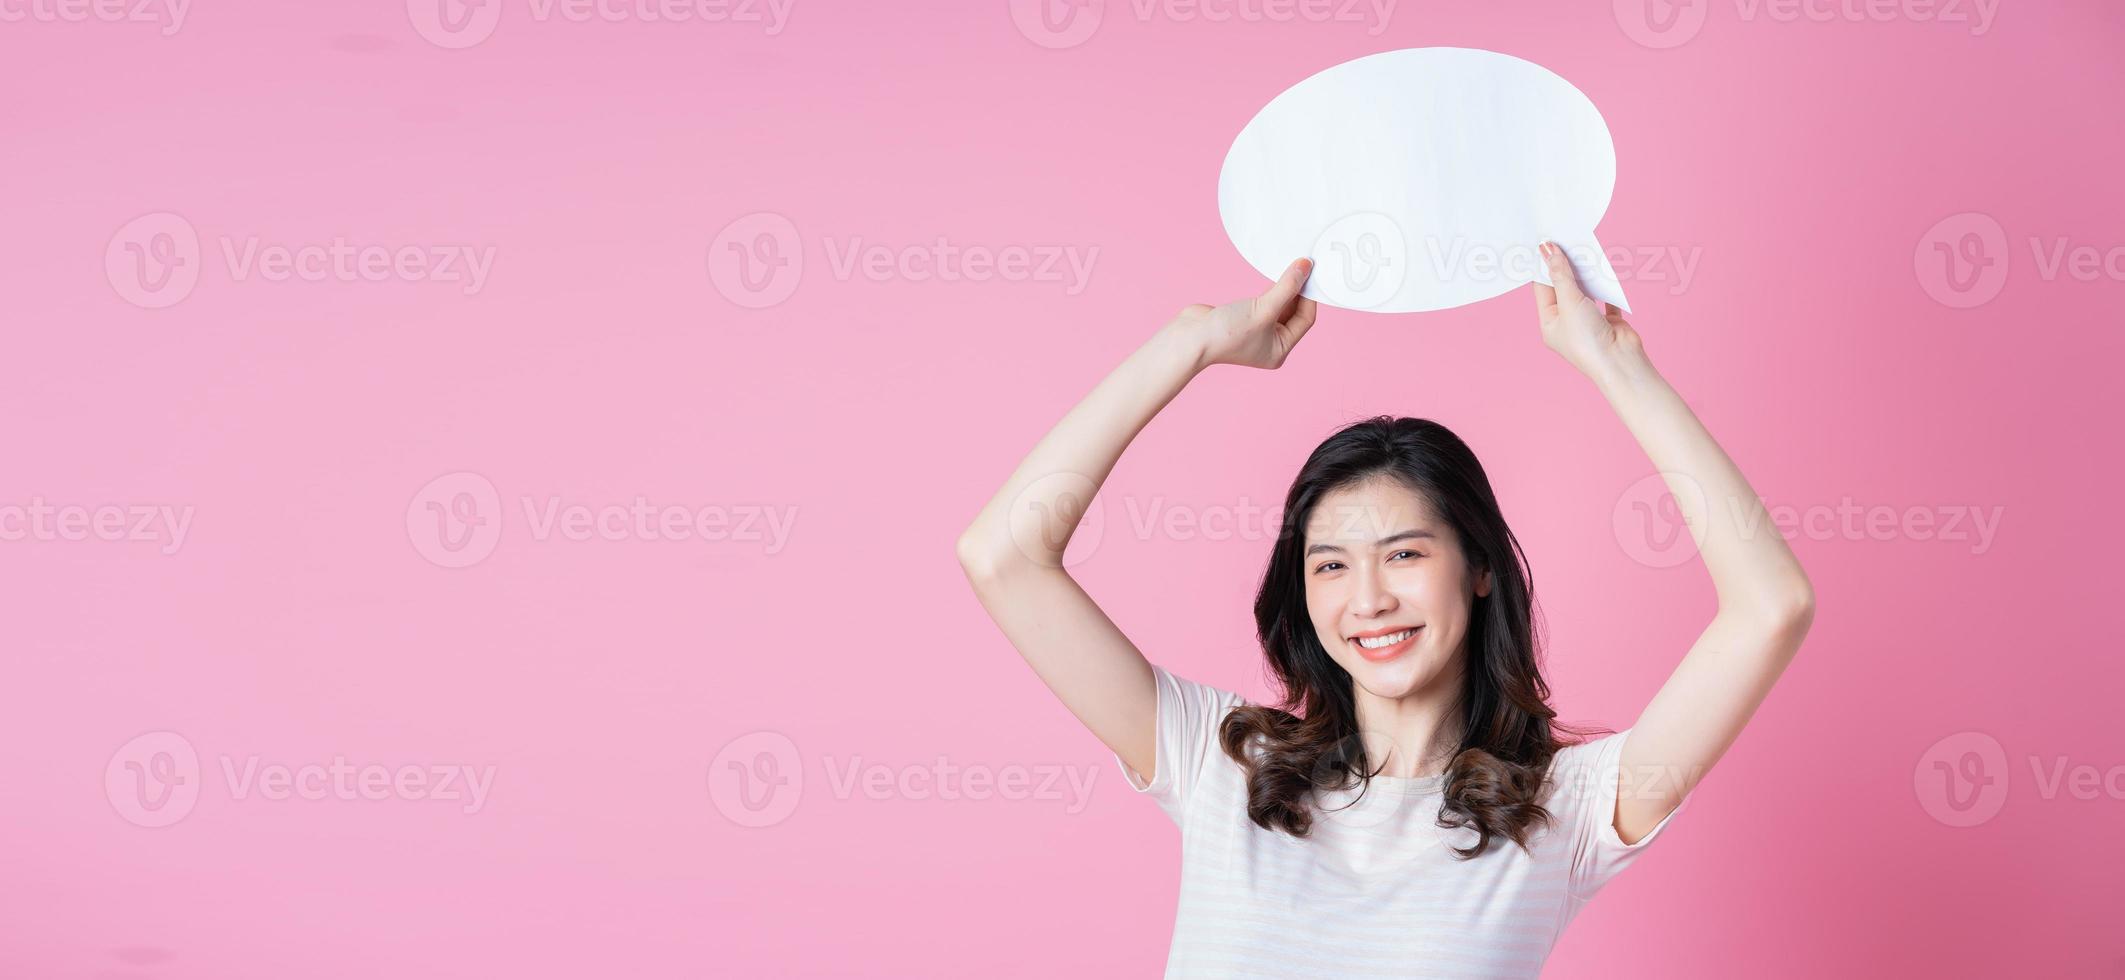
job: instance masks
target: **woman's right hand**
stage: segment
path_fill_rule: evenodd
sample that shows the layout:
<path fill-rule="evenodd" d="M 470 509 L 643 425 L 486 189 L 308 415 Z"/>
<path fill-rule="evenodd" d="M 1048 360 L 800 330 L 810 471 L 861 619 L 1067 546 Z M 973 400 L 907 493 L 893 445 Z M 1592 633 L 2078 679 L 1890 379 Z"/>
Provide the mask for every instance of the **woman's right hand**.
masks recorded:
<path fill-rule="evenodd" d="M 1311 260 L 1302 258 L 1292 263 L 1278 281 L 1260 296 L 1232 301 L 1217 307 L 1199 304 L 1184 309 L 1168 328 L 1188 335 L 1203 350 L 1202 365 L 1228 363 L 1263 369 L 1277 369 L 1317 319 L 1318 303 L 1298 295 L 1313 267 Z"/>

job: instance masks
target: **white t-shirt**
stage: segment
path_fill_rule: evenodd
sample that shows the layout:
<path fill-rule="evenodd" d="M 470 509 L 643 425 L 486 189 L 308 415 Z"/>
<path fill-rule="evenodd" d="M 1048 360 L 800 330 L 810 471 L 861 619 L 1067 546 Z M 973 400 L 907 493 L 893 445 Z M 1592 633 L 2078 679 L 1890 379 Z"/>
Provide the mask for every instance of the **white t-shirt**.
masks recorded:
<path fill-rule="evenodd" d="M 1180 827 L 1182 842 L 1181 886 L 1166 977 L 1535 977 L 1564 928 L 1584 904 L 1663 832 L 1681 806 L 1635 844 L 1624 844 L 1613 825 L 1620 751 L 1630 729 L 1558 751 L 1542 802 L 1553 814 L 1551 827 L 1533 829 L 1530 854 L 1499 836 L 1482 856 L 1463 861 L 1447 848 L 1472 846 L 1478 836 L 1472 828 L 1446 829 L 1436 825 L 1445 777 L 1374 777 L 1363 796 L 1353 787 L 1316 804 L 1312 835 L 1304 840 L 1256 826 L 1246 817 L 1245 771 L 1217 745 L 1218 726 L 1240 696 L 1180 677 L 1154 664 L 1158 698 L 1155 779 L 1148 784 L 1116 756 L 1129 785 L 1156 801 Z M 1358 801 L 1334 813 L 1322 808 Z"/>

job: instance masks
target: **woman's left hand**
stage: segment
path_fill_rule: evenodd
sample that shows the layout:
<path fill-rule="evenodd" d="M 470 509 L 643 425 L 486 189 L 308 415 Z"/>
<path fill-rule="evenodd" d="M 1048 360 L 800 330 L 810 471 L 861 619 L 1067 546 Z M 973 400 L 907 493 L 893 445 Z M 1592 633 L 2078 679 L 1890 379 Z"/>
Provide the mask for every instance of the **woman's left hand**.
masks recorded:
<path fill-rule="evenodd" d="M 1271 370 L 1280 366 L 1318 318 L 1318 302 L 1301 296 L 1301 291 L 1314 266 L 1310 258 L 1299 258 L 1289 266 L 1281 278 L 1260 296 L 1235 300 L 1216 307 L 1203 304 L 1192 305 L 1179 313 L 1167 329 L 1184 332 L 1200 345 L 1204 364 L 1226 363 Z"/>
<path fill-rule="evenodd" d="M 1582 293 L 1570 262 L 1561 247 L 1545 241 L 1539 247 L 1555 287 L 1533 283 L 1544 343 L 1583 373 L 1593 377 L 1619 355 L 1642 354 L 1642 340 L 1616 307 L 1596 300 Z"/>

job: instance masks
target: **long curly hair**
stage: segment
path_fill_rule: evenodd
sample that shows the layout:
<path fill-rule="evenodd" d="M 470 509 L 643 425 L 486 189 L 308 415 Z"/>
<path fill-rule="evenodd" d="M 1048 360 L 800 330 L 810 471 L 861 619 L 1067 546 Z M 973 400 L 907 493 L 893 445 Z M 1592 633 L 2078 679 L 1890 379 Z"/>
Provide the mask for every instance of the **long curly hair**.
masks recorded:
<path fill-rule="evenodd" d="M 1479 837 L 1470 848 L 1453 848 L 1463 860 L 1481 855 L 1501 836 L 1527 849 L 1534 830 L 1552 819 L 1539 801 L 1555 753 L 1587 733 L 1557 723 L 1540 670 L 1533 584 L 1524 553 L 1501 513 L 1486 474 L 1467 444 L 1448 429 L 1431 420 L 1383 415 L 1358 421 L 1335 432 L 1312 452 L 1286 496 L 1280 530 L 1253 607 L 1261 646 L 1283 693 L 1276 705 L 1241 705 L 1221 722 L 1220 747 L 1247 772 L 1249 818 L 1259 826 L 1304 838 L 1311 833 L 1316 792 L 1348 789 L 1377 775 L 1357 726 L 1353 678 L 1323 648 L 1307 608 L 1303 531 L 1314 508 L 1329 494 L 1382 476 L 1396 480 L 1424 498 L 1457 538 L 1474 574 L 1492 571 L 1490 594 L 1473 598 L 1460 697 L 1460 740 L 1446 771 L 1438 826 L 1474 828 Z"/>

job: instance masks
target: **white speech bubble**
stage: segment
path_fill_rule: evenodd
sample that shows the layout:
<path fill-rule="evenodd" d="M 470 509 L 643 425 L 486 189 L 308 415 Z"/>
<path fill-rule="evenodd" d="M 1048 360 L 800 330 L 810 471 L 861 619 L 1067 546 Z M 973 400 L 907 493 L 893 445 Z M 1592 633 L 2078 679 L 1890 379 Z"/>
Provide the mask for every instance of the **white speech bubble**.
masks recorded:
<path fill-rule="evenodd" d="M 1608 128 L 1592 101 L 1560 76 L 1536 64 L 1492 51 L 1432 46 L 1390 51 L 1335 65 L 1290 87 L 1268 103 L 1237 135 L 1219 175 L 1219 209 L 1228 235 L 1248 263 L 1272 280 L 1301 255 L 1316 261 L 1304 295 L 1329 305 L 1378 312 L 1446 310 L 1500 295 L 1528 282 L 1551 283 L 1536 247 L 1545 238 L 1564 247 L 1586 294 L 1629 311 L 1621 286 L 1593 233 L 1614 192 L 1615 154 Z"/>

